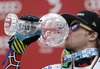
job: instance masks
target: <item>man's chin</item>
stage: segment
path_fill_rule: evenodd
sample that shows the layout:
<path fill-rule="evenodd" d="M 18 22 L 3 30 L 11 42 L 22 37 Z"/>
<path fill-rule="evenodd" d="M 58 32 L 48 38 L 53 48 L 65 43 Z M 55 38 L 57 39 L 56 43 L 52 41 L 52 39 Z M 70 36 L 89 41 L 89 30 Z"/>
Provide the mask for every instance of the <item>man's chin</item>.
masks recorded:
<path fill-rule="evenodd" d="M 70 46 L 68 45 L 65 46 L 66 49 L 70 49 Z"/>

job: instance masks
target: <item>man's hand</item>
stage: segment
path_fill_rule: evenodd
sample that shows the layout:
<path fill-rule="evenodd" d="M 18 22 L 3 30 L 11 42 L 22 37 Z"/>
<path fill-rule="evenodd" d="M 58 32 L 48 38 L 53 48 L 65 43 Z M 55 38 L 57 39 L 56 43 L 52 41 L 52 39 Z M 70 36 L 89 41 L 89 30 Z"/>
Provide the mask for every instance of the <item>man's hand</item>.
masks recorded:
<path fill-rule="evenodd" d="M 37 30 L 35 33 L 30 35 L 31 34 L 24 35 L 17 32 L 16 33 L 15 35 L 10 38 L 8 42 L 9 44 L 9 48 L 10 48 L 6 57 L 6 58 L 2 64 L 5 64 L 3 69 L 9 69 L 7 68 L 12 69 L 20 69 L 20 63 L 22 55 L 22 53 L 23 55 L 25 51 L 27 46 L 33 42 L 34 42 L 39 38 L 41 34 L 41 30 Z M 39 18 L 35 16 L 29 15 L 24 15 L 19 18 L 19 19 L 32 22 L 32 23 L 40 21 L 39 20 Z M 8 60 L 8 61 L 5 60 L 9 59 Z M 6 65 L 5 63 L 6 61 Z"/>
<path fill-rule="evenodd" d="M 30 37 L 23 40 L 23 43 L 27 45 L 28 45 L 33 42 L 34 42 L 39 38 L 41 34 L 41 30 L 37 30 L 35 34 L 32 35 L 34 36 L 30 36 Z M 38 22 L 39 20 L 39 18 L 35 16 L 29 15 L 24 15 L 19 18 L 19 19 L 32 22 Z"/>
<path fill-rule="evenodd" d="M 64 58 L 66 55 L 70 55 L 70 52 L 68 50 L 64 49 L 62 52 L 61 57 L 61 64 L 63 69 L 63 67 L 66 68 L 68 67 L 68 63 L 64 63 Z"/>
<path fill-rule="evenodd" d="M 17 32 L 16 33 L 9 41 L 10 42 L 8 42 L 11 49 L 16 52 L 23 54 L 27 46 L 32 43 L 36 41 L 41 35 L 41 30 L 37 30 L 34 34 L 30 34 L 24 35 Z M 32 23 L 40 21 L 39 20 L 39 18 L 35 16 L 29 15 L 24 15 L 19 18 L 19 19 L 32 22 Z"/>

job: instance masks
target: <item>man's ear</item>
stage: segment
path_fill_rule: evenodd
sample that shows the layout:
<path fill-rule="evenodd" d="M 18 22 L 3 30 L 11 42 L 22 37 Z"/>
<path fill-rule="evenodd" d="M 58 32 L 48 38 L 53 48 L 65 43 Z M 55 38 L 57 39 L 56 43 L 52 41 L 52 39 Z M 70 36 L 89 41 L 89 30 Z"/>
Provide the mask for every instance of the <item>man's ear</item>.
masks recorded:
<path fill-rule="evenodd" d="M 98 33 L 96 32 L 92 32 L 89 36 L 89 40 L 96 40 L 98 37 Z"/>

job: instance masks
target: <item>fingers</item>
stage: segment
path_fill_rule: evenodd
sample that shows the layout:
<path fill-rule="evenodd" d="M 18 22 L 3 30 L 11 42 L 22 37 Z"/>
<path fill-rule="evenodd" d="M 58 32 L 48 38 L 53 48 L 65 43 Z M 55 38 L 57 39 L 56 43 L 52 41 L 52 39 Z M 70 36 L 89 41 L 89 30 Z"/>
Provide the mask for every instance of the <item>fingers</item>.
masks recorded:
<path fill-rule="evenodd" d="M 39 21 L 39 18 L 37 16 L 31 15 L 22 15 L 19 19 L 28 21 L 37 22 Z"/>

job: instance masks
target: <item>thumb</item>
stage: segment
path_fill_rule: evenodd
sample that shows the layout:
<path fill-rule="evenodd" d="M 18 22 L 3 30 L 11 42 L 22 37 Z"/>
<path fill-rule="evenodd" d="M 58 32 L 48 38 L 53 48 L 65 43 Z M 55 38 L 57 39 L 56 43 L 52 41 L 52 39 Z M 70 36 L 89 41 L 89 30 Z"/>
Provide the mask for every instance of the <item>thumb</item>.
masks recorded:
<path fill-rule="evenodd" d="M 64 57 L 66 54 L 64 50 L 63 50 L 61 54 L 61 63 L 63 66 L 64 62 Z"/>

